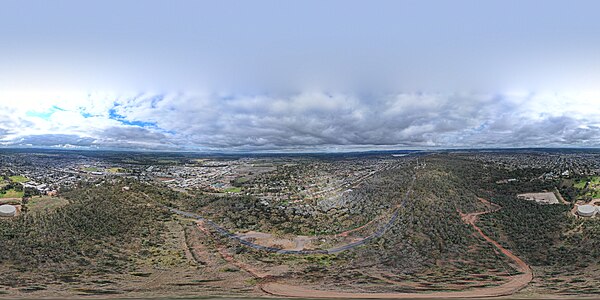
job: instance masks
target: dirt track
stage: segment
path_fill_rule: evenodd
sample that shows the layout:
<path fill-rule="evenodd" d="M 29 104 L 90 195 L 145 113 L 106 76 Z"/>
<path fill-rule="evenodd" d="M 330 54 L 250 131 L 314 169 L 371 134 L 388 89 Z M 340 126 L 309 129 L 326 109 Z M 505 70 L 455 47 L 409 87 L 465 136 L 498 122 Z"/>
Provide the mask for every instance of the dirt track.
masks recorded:
<path fill-rule="evenodd" d="M 297 286 L 276 282 L 268 282 L 261 285 L 261 289 L 268 294 L 279 296 L 313 298 L 354 298 L 373 299 L 426 298 L 473 298 L 490 297 L 510 295 L 525 287 L 533 278 L 533 274 L 531 268 L 525 262 L 491 238 L 483 233 L 481 229 L 475 224 L 480 215 L 496 211 L 502 208 L 485 200 L 480 198 L 480 200 L 492 208 L 488 211 L 465 214 L 461 214 L 462 219 L 465 223 L 470 224 L 481 237 L 492 244 L 502 253 L 512 260 L 521 274 L 513 276 L 509 281 L 499 286 L 471 290 L 467 291 L 451 292 L 413 293 L 359 293 L 336 291 L 324 291 L 302 286 Z"/>

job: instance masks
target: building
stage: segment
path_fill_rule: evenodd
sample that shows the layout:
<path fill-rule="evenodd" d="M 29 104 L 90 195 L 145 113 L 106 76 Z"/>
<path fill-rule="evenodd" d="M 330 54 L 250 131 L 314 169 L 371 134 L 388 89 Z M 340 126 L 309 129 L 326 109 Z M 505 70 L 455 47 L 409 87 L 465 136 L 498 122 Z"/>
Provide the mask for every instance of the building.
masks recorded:
<path fill-rule="evenodd" d="M 0 205 L 0 217 L 12 217 L 16 215 L 16 207 L 12 205 L 4 204 L 6 205 Z"/>
<path fill-rule="evenodd" d="M 596 206 L 592 205 L 579 205 L 577 208 L 577 214 L 580 216 L 586 217 L 590 217 L 594 216 L 597 211 L 597 210 Z"/>

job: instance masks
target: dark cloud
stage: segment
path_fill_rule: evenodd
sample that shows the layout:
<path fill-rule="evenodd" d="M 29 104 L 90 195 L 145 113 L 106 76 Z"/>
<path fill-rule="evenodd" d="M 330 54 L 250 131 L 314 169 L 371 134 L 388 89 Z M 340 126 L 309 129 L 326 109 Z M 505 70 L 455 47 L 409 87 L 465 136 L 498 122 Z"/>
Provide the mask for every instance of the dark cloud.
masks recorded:
<path fill-rule="evenodd" d="M 34 135 L 26 136 L 22 138 L 15 142 L 15 144 L 23 145 L 44 146 L 57 146 L 68 145 L 84 147 L 88 147 L 93 145 L 96 139 L 87 137 L 81 137 L 76 135 L 58 134 L 45 134 L 41 135 Z"/>
<path fill-rule="evenodd" d="M 142 142 L 151 143 L 156 143 L 167 142 L 165 135 L 159 132 L 155 132 L 148 129 L 134 126 L 122 127 L 113 126 L 104 129 L 97 134 L 99 139 L 114 140 L 114 141 L 131 142 L 144 143 Z"/>

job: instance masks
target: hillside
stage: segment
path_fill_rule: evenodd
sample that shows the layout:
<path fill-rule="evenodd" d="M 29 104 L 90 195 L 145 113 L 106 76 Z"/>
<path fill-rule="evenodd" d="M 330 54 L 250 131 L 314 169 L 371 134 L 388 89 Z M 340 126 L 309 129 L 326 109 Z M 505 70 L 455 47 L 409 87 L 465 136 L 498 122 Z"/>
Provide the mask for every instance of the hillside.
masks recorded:
<path fill-rule="evenodd" d="M 0 219 L 0 294 L 37 297 L 107 296 L 112 295 L 143 297 L 154 295 L 265 295 L 263 290 L 282 291 L 286 289 L 335 295 L 420 295 L 427 293 L 466 295 L 497 295 L 526 286 L 518 295 L 588 295 L 598 293 L 592 274 L 599 274 L 599 224 L 597 219 L 576 218 L 571 212 L 573 204 L 542 205 L 515 197 L 520 193 L 558 189 L 573 192 L 572 202 L 590 191 L 576 185 L 577 180 L 544 180 L 538 175 L 548 170 L 541 168 L 510 168 L 486 163 L 464 154 L 434 154 L 386 166 L 335 197 L 306 202 L 272 201 L 268 203 L 256 195 L 237 193 L 216 193 L 199 190 L 180 192 L 163 185 L 124 178 L 80 185 L 60 192 L 59 198 L 43 197 L 23 201 L 24 209 L 19 217 Z M 533 269 L 534 281 L 521 283 L 513 280 L 527 275 L 514 257 Z M 276 251 L 285 247 L 315 252 L 283 254 Z M 241 182 L 240 190 L 251 190 L 252 180 Z M 193 215 L 176 215 L 167 208 L 177 208 Z M 516 178 L 508 184 L 505 178 Z"/>

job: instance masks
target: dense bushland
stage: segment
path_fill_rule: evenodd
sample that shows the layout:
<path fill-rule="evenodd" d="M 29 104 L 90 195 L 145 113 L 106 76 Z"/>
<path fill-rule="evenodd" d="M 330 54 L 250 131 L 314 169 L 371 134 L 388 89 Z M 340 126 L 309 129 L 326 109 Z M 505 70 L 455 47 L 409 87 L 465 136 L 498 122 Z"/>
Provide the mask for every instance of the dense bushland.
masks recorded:
<path fill-rule="evenodd" d="M 24 214 L 16 218 L 0 220 L 0 260 L 3 267 L 8 267 L 19 275 L 34 272 L 49 275 L 63 276 L 67 274 L 113 273 L 124 272 L 131 266 L 132 258 L 138 255 L 143 248 L 161 244 L 162 221 L 172 218 L 169 213 L 149 201 L 145 194 L 139 191 L 122 192 L 120 184 L 106 184 L 98 186 L 87 186 L 65 192 L 62 196 L 67 198 L 70 203 L 64 207 L 42 214 Z M 5 277 L 11 274 L 4 273 Z"/>

